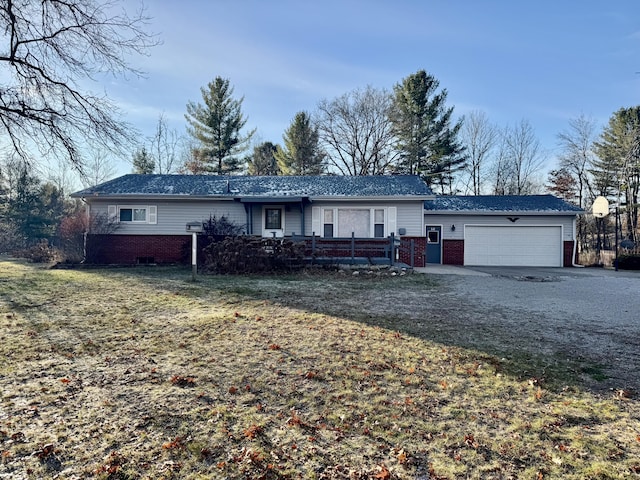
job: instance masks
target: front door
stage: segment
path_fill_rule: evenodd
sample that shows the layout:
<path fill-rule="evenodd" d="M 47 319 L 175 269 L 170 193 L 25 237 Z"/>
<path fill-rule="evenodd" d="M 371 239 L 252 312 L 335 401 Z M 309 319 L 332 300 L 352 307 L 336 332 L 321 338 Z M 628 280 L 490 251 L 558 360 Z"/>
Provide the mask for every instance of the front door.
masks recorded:
<path fill-rule="evenodd" d="M 280 206 L 265 206 L 263 209 L 263 224 L 262 237 L 284 237 L 284 208 Z"/>
<path fill-rule="evenodd" d="M 426 226 L 426 235 L 427 239 L 426 254 L 427 264 L 441 264 L 441 248 L 442 244 L 441 235 L 442 226 Z"/>

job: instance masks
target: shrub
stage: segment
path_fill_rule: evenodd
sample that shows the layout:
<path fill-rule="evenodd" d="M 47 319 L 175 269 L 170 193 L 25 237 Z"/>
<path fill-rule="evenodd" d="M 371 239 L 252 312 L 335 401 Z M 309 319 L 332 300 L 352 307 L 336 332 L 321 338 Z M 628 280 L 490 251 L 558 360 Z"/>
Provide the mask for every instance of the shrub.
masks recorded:
<path fill-rule="evenodd" d="M 640 254 L 623 254 L 618 257 L 618 269 L 635 270 L 640 270 Z"/>
<path fill-rule="evenodd" d="M 203 233 L 207 236 L 237 236 L 244 233 L 244 227 L 231 221 L 224 215 L 218 218 L 214 215 L 210 215 L 209 219 L 203 223 Z"/>
<path fill-rule="evenodd" d="M 203 249 L 205 258 L 203 267 L 206 272 L 229 274 L 264 273 L 284 271 L 303 267 L 304 245 L 284 239 L 262 238 L 247 236 L 235 236 L 212 242 Z"/>
<path fill-rule="evenodd" d="M 73 263 L 77 263 L 82 261 L 84 257 L 84 235 L 88 228 L 88 219 L 86 214 L 82 211 L 78 211 L 62 219 L 58 228 L 58 233 L 59 245 L 63 252 L 66 261 Z"/>
<path fill-rule="evenodd" d="M 24 250 L 17 252 L 16 255 L 20 257 L 25 258 L 34 263 L 47 263 L 55 261 L 61 256 L 56 249 L 49 245 L 46 240 L 43 240 L 38 243 Z"/>

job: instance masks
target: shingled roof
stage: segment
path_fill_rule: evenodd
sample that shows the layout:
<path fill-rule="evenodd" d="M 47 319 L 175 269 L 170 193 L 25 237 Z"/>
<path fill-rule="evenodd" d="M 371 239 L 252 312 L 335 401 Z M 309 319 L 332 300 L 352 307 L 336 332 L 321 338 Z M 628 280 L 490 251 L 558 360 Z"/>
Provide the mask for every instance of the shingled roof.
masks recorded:
<path fill-rule="evenodd" d="M 512 213 L 518 213 L 571 214 L 583 213 L 582 209 L 552 195 L 525 195 L 523 196 L 438 196 L 432 201 L 425 201 L 425 210 L 429 213 L 444 213 L 455 214 L 482 213 L 487 214 L 507 212 Z"/>
<path fill-rule="evenodd" d="M 338 197 L 344 198 L 373 197 L 427 197 L 432 195 L 431 189 L 417 176 L 405 175 L 361 176 L 224 176 L 202 175 L 156 175 L 128 174 L 102 184 L 82 190 L 71 195 L 73 197 L 183 197 L 187 196 L 221 198 L 283 198 L 294 197 L 315 198 Z"/>

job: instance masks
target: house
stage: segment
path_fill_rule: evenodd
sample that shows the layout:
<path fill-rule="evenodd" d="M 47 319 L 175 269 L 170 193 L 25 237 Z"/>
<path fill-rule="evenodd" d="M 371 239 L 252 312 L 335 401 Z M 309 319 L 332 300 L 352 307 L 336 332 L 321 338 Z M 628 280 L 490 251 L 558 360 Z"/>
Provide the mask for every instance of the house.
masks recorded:
<path fill-rule="evenodd" d="M 233 223 L 242 225 L 245 234 L 272 237 L 300 235 L 324 238 L 353 237 L 360 239 L 381 239 L 394 235 L 408 241 L 413 238 L 424 244 L 423 214 L 425 201 L 435 198 L 430 189 L 416 176 L 405 175 L 348 177 L 344 176 L 226 176 L 196 175 L 151 175 L 129 174 L 73 194 L 74 198 L 82 198 L 92 218 L 106 218 L 118 228 L 108 234 L 95 231 L 87 236 L 87 257 L 98 263 L 164 263 L 183 262 L 188 258 L 190 235 L 186 230 L 186 223 L 207 221 L 211 216 L 224 216 Z"/>
<path fill-rule="evenodd" d="M 407 175 L 363 176 L 222 176 L 200 175 L 148 175 L 130 174 L 76 193 L 71 197 L 82 198 L 91 217 L 108 219 L 110 225 L 118 227 L 112 232 L 93 231 L 87 237 L 87 258 L 95 263 L 171 263 L 188 261 L 190 237 L 185 225 L 194 222 L 204 222 L 212 216 L 225 217 L 236 225 L 241 225 L 245 234 L 267 237 L 305 237 L 328 243 L 351 237 L 362 245 L 393 236 L 401 241 L 399 260 L 419 266 L 429 263 L 467 265 L 572 266 L 576 260 L 575 245 L 575 221 L 582 210 L 552 195 L 514 196 L 435 196 L 419 177 Z"/>
<path fill-rule="evenodd" d="M 427 263 L 440 263 L 457 265 L 484 266 L 498 265 L 503 266 L 572 266 L 576 260 L 576 217 L 585 211 L 552 195 L 530 195 L 526 196 L 439 196 L 433 200 L 425 201 L 424 219 L 427 238 Z"/>

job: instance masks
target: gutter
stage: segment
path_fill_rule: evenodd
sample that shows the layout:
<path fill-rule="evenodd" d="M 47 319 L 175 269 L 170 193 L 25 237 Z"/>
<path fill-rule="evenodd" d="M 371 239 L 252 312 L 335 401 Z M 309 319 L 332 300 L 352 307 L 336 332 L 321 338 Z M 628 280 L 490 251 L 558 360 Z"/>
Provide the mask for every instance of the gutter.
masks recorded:
<path fill-rule="evenodd" d="M 466 215 L 483 216 L 498 216 L 511 215 L 534 216 L 573 216 L 585 213 L 582 211 L 555 211 L 533 210 L 520 211 L 476 210 L 432 210 L 424 209 L 424 213 L 430 215 L 451 215 L 462 216 Z"/>

